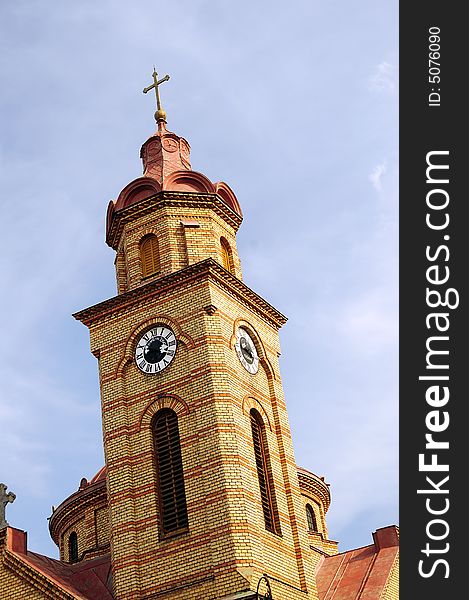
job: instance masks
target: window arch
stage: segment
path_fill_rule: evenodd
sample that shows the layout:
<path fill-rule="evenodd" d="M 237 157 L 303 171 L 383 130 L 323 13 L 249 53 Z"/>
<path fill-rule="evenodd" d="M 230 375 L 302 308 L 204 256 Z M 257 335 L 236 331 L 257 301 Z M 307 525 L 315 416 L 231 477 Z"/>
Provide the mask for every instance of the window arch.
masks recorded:
<path fill-rule="evenodd" d="M 266 529 L 272 532 L 280 534 L 280 527 L 274 489 L 267 443 L 267 439 L 264 424 L 261 416 L 256 409 L 251 409 L 250 415 L 252 434 L 256 465 L 265 524 Z"/>
<path fill-rule="evenodd" d="M 234 274 L 234 267 L 233 262 L 232 251 L 230 246 L 227 240 L 223 237 L 221 237 L 220 240 L 222 256 L 222 263 L 225 269 L 229 271 Z"/>
<path fill-rule="evenodd" d="M 69 536 L 68 541 L 69 562 L 77 562 L 78 560 L 78 542 L 77 533 L 73 531 Z"/>
<path fill-rule="evenodd" d="M 142 266 L 142 274 L 144 278 L 159 272 L 160 271 L 159 248 L 157 236 L 150 234 L 142 239 L 140 243 L 140 255 Z"/>
<path fill-rule="evenodd" d="M 309 532 L 318 532 L 317 522 L 316 515 L 314 511 L 314 510 L 310 504 L 306 504 L 306 513 L 308 529 Z"/>
<path fill-rule="evenodd" d="M 165 408 L 157 412 L 154 418 L 152 427 L 155 452 L 157 479 L 157 491 L 159 500 L 160 520 L 163 534 L 173 533 L 188 528 L 188 520 L 181 452 L 177 415 L 173 410 Z"/>

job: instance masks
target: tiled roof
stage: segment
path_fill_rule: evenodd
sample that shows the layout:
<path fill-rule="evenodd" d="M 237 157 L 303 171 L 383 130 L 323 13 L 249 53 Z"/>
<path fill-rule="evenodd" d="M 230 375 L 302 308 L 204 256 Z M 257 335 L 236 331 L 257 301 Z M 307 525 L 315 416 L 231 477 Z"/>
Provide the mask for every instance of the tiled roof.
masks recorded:
<path fill-rule="evenodd" d="M 70 564 L 41 555 L 27 550 L 26 543 L 26 534 L 22 531 L 8 527 L 8 552 L 23 564 L 36 572 L 57 586 L 60 590 L 68 593 L 78 600 L 113 600 L 113 596 L 109 588 L 110 582 L 110 559 L 109 555 L 74 564 Z"/>
<path fill-rule="evenodd" d="M 379 600 L 382 596 L 392 571 L 399 550 L 399 537 L 397 527 L 392 526 L 380 529 L 373 534 L 373 544 L 367 546 L 324 558 L 319 566 L 317 574 L 317 586 L 320 600 Z"/>

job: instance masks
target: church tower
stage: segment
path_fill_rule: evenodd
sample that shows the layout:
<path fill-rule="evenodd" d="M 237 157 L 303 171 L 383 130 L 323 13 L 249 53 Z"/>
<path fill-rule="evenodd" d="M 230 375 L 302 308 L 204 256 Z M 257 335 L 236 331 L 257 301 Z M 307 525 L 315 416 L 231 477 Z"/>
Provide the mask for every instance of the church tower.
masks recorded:
<path fill-rule="evenodd" d="M 159 85 L 169 77 L 159 80 L 155 72 L 153 86 L 157 96 L 156 131 L 142 145 L 143 175 L 127 185 L 107 210 L 106 241 L 116 252 L 117 295 L 74 315 L 89 328 L 92 353 L 98 358 L 106 468 L 113 592 L 117 600 L 161 598 L 182 599 L 254 599 L 258 583 L 265 573 L 275 600 L 317 599 L 313 568 L 324 552 L 313 552 L 308 531 L 313 527 L 311 519 L 321 523 L 322 539 L 327 540 L 324 518 L 329 491 L 324 481 L 305 471 L 298 477 L 279 369 L 279 330 L 287 318 L 243 282 L 235 236 L 242 221 L 242 211 L 235 195 L 225 182 L 214 183 L 191 168 L 189 143 L 168 129 L 159 96 Z M 326 498 L 324 506 L 311 502 L 305 512 L 305 499 L 299 489 L 301 476 Z"/>
<path fill-rule="evenodd" d="M 244 283 L 235 238 L 242 221 L 241 208 L 233 191 L 224 182 L 214 183 L 191 168 L 189 142 L 168 130 L 159 95 L 160 78 L 153 72 L 153 84 L 143 91 L 155 90 L 157 131 L 142 145 L 143 175 L 127 185 L 107 209 L 106 241 L 116 252 L 117 295 L 74 315 L 89 328 L 92 352 L 99 363 L 105 466 L 91 479 L 82 478 L 78 489 L 53 509 L 48 528 L 61 553 L 59 561 L 28 549 L 27 532 L 9 525 L 4 514 L 16 495 L 0 482 L 0 600 L 362 600 L 396 600 L 398 596 L 398 529 L 392 526 L 376 530 L 371 545 L 338 554 L 337 543 L 328 538 L 325 516 L 330 504 L 329 487 L 322 478 L 296 465 L 279 369 L 279 331 L 286 318 Z"/>

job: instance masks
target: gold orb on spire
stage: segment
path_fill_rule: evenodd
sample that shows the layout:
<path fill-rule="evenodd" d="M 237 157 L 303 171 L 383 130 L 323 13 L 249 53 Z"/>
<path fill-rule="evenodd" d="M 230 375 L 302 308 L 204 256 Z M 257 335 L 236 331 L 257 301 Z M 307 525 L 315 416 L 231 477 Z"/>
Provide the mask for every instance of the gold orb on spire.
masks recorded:
<path fill-rule="evenodd" d="M 162 109 L 160 109 L 156 111 L 154 115 L 156 121 L 162 120 L 166 122 L 166 111 Z"/>

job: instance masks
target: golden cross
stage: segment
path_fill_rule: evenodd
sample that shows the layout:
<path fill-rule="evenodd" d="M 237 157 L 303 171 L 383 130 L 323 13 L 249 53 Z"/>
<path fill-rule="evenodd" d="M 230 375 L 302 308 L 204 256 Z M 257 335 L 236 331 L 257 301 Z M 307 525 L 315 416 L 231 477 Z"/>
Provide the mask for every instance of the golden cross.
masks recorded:
<path fill-rule="evenodd" d="M 143 89 L 143 93 L 148 93 L 151 89 L 155 89 L 157 109 L 155 116 L 156 121 L 162 120 L 166 121 L 166 112 L 162 109 L 161 104 L 159 92 L 159 85 L 166 81 L 170 79 L 170 75 L 166 75 L 158 81 L 158 75 L 155 69 L 155 67 L 152 75 L 154 83 L 151 85 Z"/>

